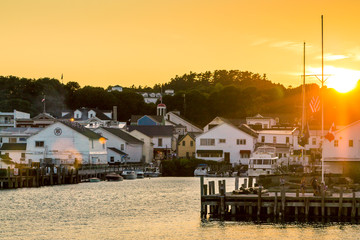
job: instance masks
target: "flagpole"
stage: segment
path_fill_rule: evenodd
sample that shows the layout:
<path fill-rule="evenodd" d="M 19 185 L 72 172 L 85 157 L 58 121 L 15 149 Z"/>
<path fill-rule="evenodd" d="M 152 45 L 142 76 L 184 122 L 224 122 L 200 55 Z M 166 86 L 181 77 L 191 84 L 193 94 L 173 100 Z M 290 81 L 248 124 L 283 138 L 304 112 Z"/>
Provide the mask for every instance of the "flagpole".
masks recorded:
<path fill-rule="evenodd" d="M 46 99 L 45 96 L 46 98 L 45 94 L 43 100 L 44 110 L 43 110 L 45 114 L 46 112 L 46 108 L 45 107 L 46 103 Z"/>
<path fill-rule="evenodd" d="M 303 100 L 302 117 L 302 137 L 304 137 L 305 118 L 305 86 L 305 43 L 304 41 L 303 54 L 303 86 L 302 90 L 303 94 Z M 304 148 L 306 153 L 305 145 L 304 144 L 302 151 L 302 164 L 304 164 Z"/>
<path fill-rule="evenodd" d="M 321 90 L 321 100 L 322 108 L 321 106 L 322 114 L 322 131 L 321 144 L 323 150 L 324 134 L 324 96 L 323 98 L 324 93 L 323 89 L 324 83 L 324 69 L 323 46 L 323 15 L 321 15 L 321 33 L 322 41 L 321 39 L 322 47 L 322 71 Z M 325 184 L 324 179 L 324 162 L 323 153 L 321 156 L 321 166 L 322 172 L 321 181 L 324 185 Z"/>

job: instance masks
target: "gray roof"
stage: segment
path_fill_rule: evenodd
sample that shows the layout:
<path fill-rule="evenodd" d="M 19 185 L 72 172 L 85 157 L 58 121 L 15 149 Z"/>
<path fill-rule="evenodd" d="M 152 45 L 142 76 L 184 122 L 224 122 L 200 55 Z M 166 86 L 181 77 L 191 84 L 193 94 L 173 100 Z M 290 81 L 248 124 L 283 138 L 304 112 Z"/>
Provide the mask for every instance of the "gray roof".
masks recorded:
<path fill-rule="evenodd" d="M 162 123 L 163 120 L 163 116 L 153 115 L 131 115 L 131 123 L 137 123 L 138 120 L 143 117 L 146 116 L 159 123 Z"/>
<path fill-rule="evenodd" d="M 1 148 L 0 149 L 1 150 L 26 150 L 26 143 L 3 143 Z"/>
<path fill-rule="evenodd" d="M 126 127 L 129 132 L 136 130 L 150 137 L 158 136 L 162 136 L 169 137 L 173 135 L 174 127 L 172 126 L 157 125 L 153 126 L 135 125 L 131 125 Z"/>
<path fill-rule="evenodd" d="M 110 120 L 112 119 L 107 116 L 101 111 L 97 109 L 89 108 L 79 108 L 81 109 L 76 109 L 82 112 L 81 118 L 77 118 L 74 120 L 87 120 L 88 118 L 88 113 L 91 109 L 92 110 L 96 113 L 96 117 L 100 119 L 101 120 Z M 62 117 L 62 119 L 69 119 L 74 118 L 74 112 L 70 112 Z"/>
<path fill-rule="evenodd" d="M 102 136 L 88 129 L 76 122 L 64 121 L 60 121 L 60 122 L 74 130 L 83 135 L 91 139 L 100 139 Z"/>
<path fill-rule="evenodd" d="M 136 144 L 143 144 L 143 142 L 142 141 L 138 139 L 126 132 L 118 128 L 112 128 L 102 127 L 102 129 L 103 129 L 122 139 L 129 143 Z"/>
<path fill-rule="evenodd" d="M 113 147 L 109 147 L 107 148 L 119 154 L 125 155 L 129 155 L 124 152 L 116 148 Z"/>

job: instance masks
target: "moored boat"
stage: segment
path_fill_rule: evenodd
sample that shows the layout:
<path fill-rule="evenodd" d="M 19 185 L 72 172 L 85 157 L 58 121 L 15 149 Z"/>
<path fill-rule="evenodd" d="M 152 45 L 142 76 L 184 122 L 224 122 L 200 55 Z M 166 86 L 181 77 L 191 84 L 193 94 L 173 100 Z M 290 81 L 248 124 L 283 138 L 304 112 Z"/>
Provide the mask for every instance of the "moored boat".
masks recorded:
<path fill-rule="evenodd" d="M 248 176 L 256 176 L 273 174 L 277 171 L 278 164 L 277 162 L 278 158 L 276 155 L 276 150 L 274 147 L 266 146 L 261 146 L 254 152 L 249 160 L 248 171 Z"/>
<path fill-rule="evenodd" d="M 93 177 L 94 178 L 90 178 L 89 181 L 90 182 L 100 182 L 101 180 L 99 178 Z"/>
<path fill-rule="evenodd" d="M 133 170 L 123 170 L 121 174 L 122 175 L 124 179 L 136 179 L 137 177 L 136 172 Z"/>
<path fill-rule="evenodd" d="M 141 170 L 136 170 L 136 174 L 137 178 L 142 179 L 144 178 L 144 172 Z"/>
<path fill-rule="evenodd" d="M 123 181 L 123 177 L 119 174 L 115 173 L 110 173 L 108 174 L 107 174 L 105 178 L 108 180 L 106 181 Z"/>
<path fill-rule="evenodd" d="M 158 167 L 146 167 L 144 173 L 144 177 L 157 177 L 161 176 L 161 174 Z"/>
<path fill-rule="evenodd" d="M 199 164 L 197 168 L 194 171 L 194 176 L 207 176 L 208 174 L 209 168 L 207 164 Z"/>

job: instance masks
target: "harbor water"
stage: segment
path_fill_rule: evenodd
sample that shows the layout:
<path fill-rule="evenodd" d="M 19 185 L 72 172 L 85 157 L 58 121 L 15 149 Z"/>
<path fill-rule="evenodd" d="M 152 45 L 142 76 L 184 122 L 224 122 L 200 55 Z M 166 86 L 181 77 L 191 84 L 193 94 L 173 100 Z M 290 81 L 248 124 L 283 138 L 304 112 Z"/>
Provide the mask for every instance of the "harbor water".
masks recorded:
<path fill-rule="evenodd" d="M 36 188 L 26 188 L 0 191 L 0 239 L 143 239 L 263 239 L 328 239 L 359 239 L 360 224 L 330 222 L 324 223 L 273 223 L 250 221 L 251 222 L 219 221 L 201 221 L 200 214 L 200 178 L 162 178 L 150 178 L 112 182 L 83 183 L 72 185 L 64 185 Z M 227 191 L 234 189 L 234 178 L 226 178 L 227 186 Z M 223 178 L 216 178 L 211 180 L 220 180 Z"/>

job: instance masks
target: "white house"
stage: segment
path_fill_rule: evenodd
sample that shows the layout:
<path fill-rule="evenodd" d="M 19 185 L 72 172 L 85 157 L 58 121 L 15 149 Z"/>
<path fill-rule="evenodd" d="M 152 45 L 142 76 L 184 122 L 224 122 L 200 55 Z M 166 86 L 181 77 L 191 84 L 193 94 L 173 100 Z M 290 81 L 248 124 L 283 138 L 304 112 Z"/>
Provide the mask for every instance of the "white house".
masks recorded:
<path fill-rule="evenodd" d="M 180 112 L 178 111 L 171 111 L 165 114 L 165 125 L 171 125 L 175 126 L 177 125 L 181 125 L 185 127 L 186 132 L 182 133 L 181 134 L 181 135 L 185 135 L 188 132 L 193 132 L 202 133 L 203 131 L 202 129 L 184 118 L 185 117 L 180 116 Z"/>
<path fill-rule="evenodd" d="M 290 157 L 293 151 L 293 144 L 294 138 L 293 136 L 296 129 L 297 128 L 286 128 L 282 129 L 278 128 L 280 129 L 267 129 L 259 130 L 257 131 L 258 135 L 258 146 L 265 145 L 275 147 L 275 152 L 278 158 L 279 158 L 279 162 L 285 163 L 289 163 Z"/>
<path fill-rule="evenodd" d="M 203 132 L 207 132 L 208 131 L 212 128 L 216 126 L 223 124 L 221 123 L 226 123 L 234 125 L 235 127 L 239 127 L 243 125 L 244 124 L 246 124 L 246 120 L 244 119 L 228 119 L 221 117 L 215 117 L 212 121 L 207 124 L 203 129 Z"/>
<path fill-rule="evenodd" d="M 262 130 L 263 129 L 271 128 L 276 125 L 278 120 L 275 119 L 271 117 L 265 117 L 259 114 L 255 115 L 257 116 L 251 117 L 247 117 L 246 120 L 246 124 L 249 125 L 261 126 Z"/>
<path fill-rule="evenodd" d="M 3 143 L 0 149 L 0 151 L 1 155 L 5 155 L 10 158 L 12 162 L 19 164 L 26 164 L 25 158 L 26 148 L 26 143 Z"/>
<path fill-rule="evenodd" d="M 111 151 L 108 155 L 108 163 L 123 162 L 145 162 L 145 156 L 143 156 L 143 147 L 144 143 L 124 130 L 117 128 L 107 128 L 103 127 L 95 130 L 95 132 L 101 135 L 107 139 L 107 146 Z M 127 157 L 124 157 L 124 152 Z"/>
<path fill-rule="evenodd" d="M 0 129 L 3 128 L 12 127 L 16 127 L 17 120 L 20 119 L 30 119 L 30 114 L 28 113 L 23 112 L 15 110 L 12 112 L 0 112 Z"/>
<path fill-rule="evenodd" d="M 323 146 L 322 155 L 324 162 L 324 172 L 329 173 L 352 174 L 359 174 L 360 160 L 360 120 L 359 120 L 337 130 L 333 134 L 335 138 L 331 141 L 324 139 Z M 326 133 L 329 131 L 327 129 Z"/>
<path fill-rule="evenodd" d="M 225 122 L 212 128 L 196 137 L 196 157 L 202 159 L 208 160 L 223 161 L 228 162 L 234 165 L 237 164 L 248 164 L 248 160 L 252 152 L 254 151 L 258 136 L 257 133 L 250 128 L 246 125 L 244 125 L 237 127 L 229 123 Z"/>
<path fill-rule="evenodd" d="M 101 111 L 97 109 L 87 108 L 83 108 L 77 109 L 73 112 L 62 112 L 62 119 L 69 120 L 76 122 L 89 128 L 107 127 L 111 126 L 112 125 L 117 125 L 117 123 L 112 123 L 117 121 L 117 108 L 115 105 L 112 112 L 111 110 L 105 111 Z"/>
<path fill-rule="evenodd" d="M 53 163 L 57 165 L 62 164 L 73 164 L 76 158 L 82 164 L 107 164 L 107 158 L 106 139 L 94 132 L 76 123 L 62 121 L 64 122 L 57 122 L 43 129 L 36 134 L 27 139 L 26 154 L 26 159 L 30 164 L 34 162 L 41 163 L 45 162 L 48 163 Z"/>
<path fill-rule="evenodd" d="M 153 150 L 154 143 L 152 143 L 152 138 L 145 134 L 137 130 L 134 130 L 128 133 L 130 134 L 138 139 L 139 139 L 144 143 L 143 146 L 143 150 L 142 154 L 145 158 L 145 162 L 147 163 L 151 163 L 154 157 L 154 148 Z"/>
<path fill-rule="evenodd" d="M 127 127 L 127 131 L 132 132 L 134 129 L 148 136 L 152 139 L 154 155 L 154 159 L 160 160 L 172 158 L 172 153 L 176 151 L 176 140 L 174 137 L 174 130 L 173 126 L 153 125 L 131 125 Z"/>

